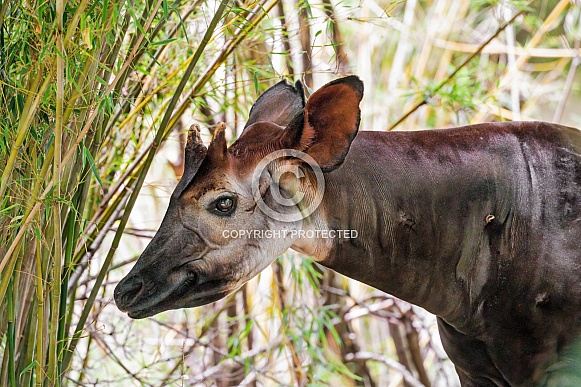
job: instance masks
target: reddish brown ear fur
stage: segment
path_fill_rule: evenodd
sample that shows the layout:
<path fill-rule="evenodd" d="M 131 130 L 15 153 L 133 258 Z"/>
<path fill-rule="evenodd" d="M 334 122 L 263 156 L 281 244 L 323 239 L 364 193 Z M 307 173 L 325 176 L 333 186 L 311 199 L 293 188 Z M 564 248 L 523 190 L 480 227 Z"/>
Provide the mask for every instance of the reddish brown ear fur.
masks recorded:
<path fill-rule="evenodd" d="M 319 165 L 323 171 L 333 170 L 342 164 L 348 152 L 350 145 L 358 130 L 360 118 L 360 111 L 359 104 L 363 96 L 363 83 L 355 76 L 349 76 L 330 82 L 315 92 L 309 99 L 303 112 L 295 117 L 284 130 L 279 126 L 272 123 L 260 122 L 250 125 L 236 142 L 230 147 L 229 152 L 245 166 L 253 166 L 265 155 L 276 150 L 288 148 L 300 150 L 310 155 Z M 208 154 L 213 153 L 211 144 Z"/>
<path fill-rule="evenodd" d="M 304 125 L 301 137 L 301 144 L 311 143 L 305 152 L 313 157 L 325 172 L 336 168 L 342 164 L 350 147 L 351 142 L 357 133 L 360 120 L 360 111 L 359 104 L 363 96 L 363 83 L 355 76 L 348 76 L 329 83 L 318 90 L 309 98 L 305 110 Z"/>

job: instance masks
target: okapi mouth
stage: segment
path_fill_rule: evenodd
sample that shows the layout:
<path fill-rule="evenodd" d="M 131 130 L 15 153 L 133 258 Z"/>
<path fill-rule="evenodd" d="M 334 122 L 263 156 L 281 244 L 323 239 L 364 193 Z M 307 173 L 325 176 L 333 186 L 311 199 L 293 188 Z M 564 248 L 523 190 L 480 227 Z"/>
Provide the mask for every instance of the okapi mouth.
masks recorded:
<path fill-rule="evenodd" d="M 143 286 L 136 291 L 136 287 L 133 283 L 134 279 L 127 284 L 121 281 L 115 290 L 114 295 L 117 307 L 123 312 L 128 314 L 129 318 L 136 319 L 146 318 L 168 310 L 199 306 L 213 302 L 222 298 L 234 290 L 229 281 L 221 280 L 212 280 L 199 282 L 200 276 L 196 274 L 192 273 L 174 285 L 166 284 L 165 285 L 157 284 L 146 289 Z M 126 290 L 125 286 L 129 286 Z"/>

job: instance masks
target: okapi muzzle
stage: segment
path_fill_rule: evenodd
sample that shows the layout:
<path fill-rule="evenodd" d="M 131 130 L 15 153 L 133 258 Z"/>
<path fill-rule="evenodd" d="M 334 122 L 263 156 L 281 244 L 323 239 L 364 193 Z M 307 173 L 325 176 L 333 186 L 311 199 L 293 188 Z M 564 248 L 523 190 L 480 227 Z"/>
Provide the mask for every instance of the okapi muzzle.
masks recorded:
<path fill-rule="evenodd" d="M 198 306 L 215 301 L 238 288 L 290 248 L 310 256 L 324 266 L 417 305 L 436 315 L 443 344 L 464 386 L 581 385 L 581 354 L 581 330 L 581 130 L 543 122 L 488 123 L 449 129 L 402 132 L 358 132 L 363 85 L 357 77 L 351 76 L 332 81 L 305 99 L 301 84 L 290 85 L 283 81 L 264 92 L 253 106 L 243 133 L 229 148 L 220 130 L 206 150 L 195 126 L 190 132 L 186 148 L 186 167 L 159 230 L 133 268 L 115 289 L 116 304 L 133 318 L 147 317 L 169 309 Z M 322 237 L 343 230 L 355 230 L 346 237 Z M 231 237 L 240 230 L 254 231 L 243 238 Z M 275 154 L 283 155 L 264 165 Z M 296 170 L 301 173 L 279 173 Z M 267 237 L 277 231 L 276 238 Z"/>

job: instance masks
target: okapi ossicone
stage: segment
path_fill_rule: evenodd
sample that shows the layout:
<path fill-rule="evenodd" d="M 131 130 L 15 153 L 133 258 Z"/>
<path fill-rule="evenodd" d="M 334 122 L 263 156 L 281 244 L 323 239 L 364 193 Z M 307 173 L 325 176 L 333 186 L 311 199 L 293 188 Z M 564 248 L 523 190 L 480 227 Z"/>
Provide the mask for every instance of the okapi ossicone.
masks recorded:
<path fill-rule="evenodd" d="M 465 386 L 514 386 L 570 383 L 581 386 L 581 365 L 567 358 L 567 350 L 580 343 L 581 331 L 581 130 L 544 122 L 485 123 L 449 129 L 406 132 L 358 131 L 363 84 L 356 76 L 348 76 L 326 84 L 305 101 L 302 85 L 280 82 L 263 93 L 253 106 L 243 133 L 229 148 L 223 131 L 218 133 L 207 148 L 201 142 L 197 128 L 190 131 L 186 148 L 184 174 L 172 195 L 167 213 L 158 231 L 128 275 L 119 284 L 114 292 L 117 306 L 134 318 L 145 318 L 166 310 L 204 305 L 224 297 L 260 272 L 289 248 L 313 257 L 317 262 L 340 273 L 422 307 L 436 315 L 443 345 Z M 346 237 L 322 237 L 321 231 L 356 230 Z M 227 237 L 224 230 L 255 230 L 244 238 Z M 325 179 L 321 202 L 313 211 L 307 211 L 321 189 L 320 175 Z M 257 173 L 257 165 L 277 151 L 284 152 Z M 302 173 L 278 173 L 296 168 Z"/>

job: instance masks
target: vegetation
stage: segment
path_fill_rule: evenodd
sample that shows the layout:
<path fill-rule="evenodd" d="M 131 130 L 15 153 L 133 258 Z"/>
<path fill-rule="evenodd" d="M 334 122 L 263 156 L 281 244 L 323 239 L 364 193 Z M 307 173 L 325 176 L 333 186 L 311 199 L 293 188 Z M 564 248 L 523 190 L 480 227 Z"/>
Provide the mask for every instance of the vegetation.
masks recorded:
<path fill-rule="evenodd" d="M 322 269 L 308 259 L 289 252 L 257 278 L 230 296 L 207 307 L 167 312 L 149 320 L 132 321 L 114 307 L 112 289 L 151 238 L 184 165 L 181 155 L 186 128 L 193 122 L 201 123 L 206 141 L 219 121 L 227 122 L 230 139 L 239 133 L 255 96 L 282 77 L 302 79 L 309 91 L 342 74 L 359 74 L 366 85 L 361 129 L 386 130 L 442 127 L 493 120 L 547 119 L 581 127 L 579 66 L 581 55 L 581 4 L 568 0 L 474 0 L 342 1 L 256 0 L 245 2 L 191 0 L 71 0 L 41 1 L 0 0 L 0 386 L 89 385 L 386 385 L 390 383 L 452 385 L 456 379 L 439 343 L 432 316 L 396 299 Z"/>

